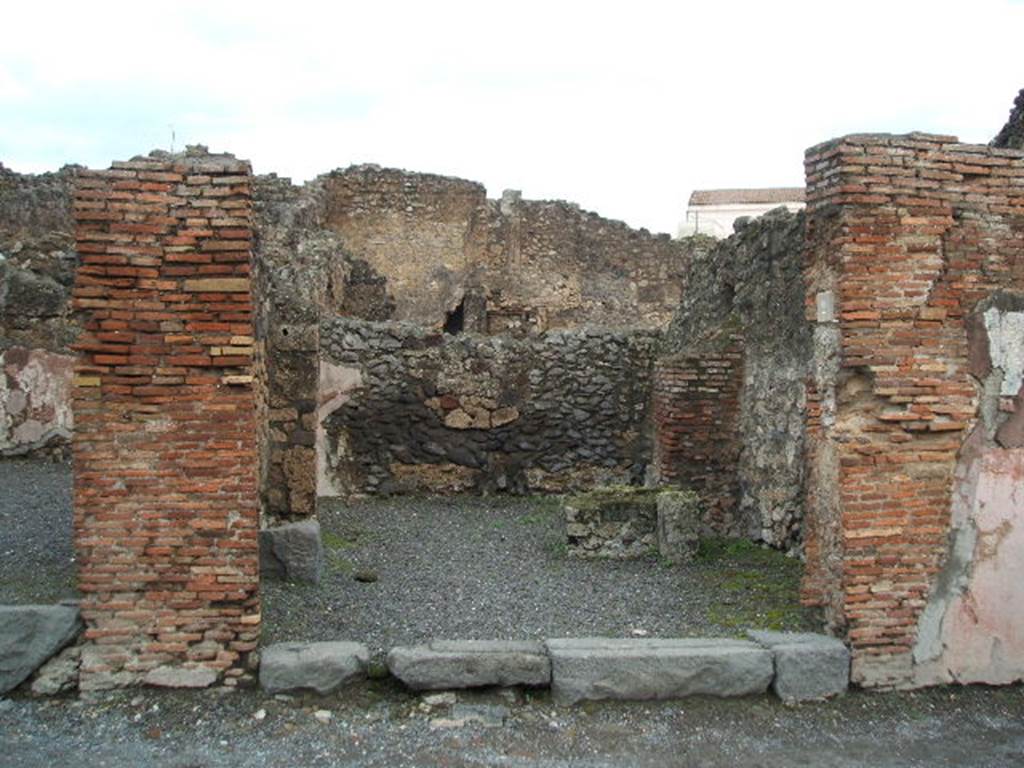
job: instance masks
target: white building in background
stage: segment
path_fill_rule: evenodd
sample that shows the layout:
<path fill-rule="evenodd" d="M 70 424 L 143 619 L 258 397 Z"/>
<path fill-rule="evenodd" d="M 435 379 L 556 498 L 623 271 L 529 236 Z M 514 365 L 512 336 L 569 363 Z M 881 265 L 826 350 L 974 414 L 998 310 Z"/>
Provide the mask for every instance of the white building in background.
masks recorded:
<path fill-rule="evenodd" d="M 684 221 L 680 225 L 677 236 L 682 237 L 700 233 L 718 238 L 725 238 L 733 233 L 733 224 L 739 217 L 756 217 L 783 205 L 792 212 L 804 208 L 805 192 L 803 187 L 789 188 L 695 190 L 690 197 Z"/>

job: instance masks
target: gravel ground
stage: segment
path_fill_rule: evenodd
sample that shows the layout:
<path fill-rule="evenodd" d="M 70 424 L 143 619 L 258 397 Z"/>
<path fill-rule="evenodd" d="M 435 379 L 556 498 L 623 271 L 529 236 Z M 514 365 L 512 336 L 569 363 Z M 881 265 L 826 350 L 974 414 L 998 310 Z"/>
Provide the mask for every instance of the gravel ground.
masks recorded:
<path fill-rule="evenodd" d="M 367 643 L 376 653 L 394 645 L 440 638 L 522 639 L 580 635 L 636 636 L 683 636 L 738 633 L 748 626 L 813 629 L 813 616 L 795 604 L 800 564 L 773 553 L 748 547 L 712 546 L 693 564 L 669 567 L 654 557 L 627 561 L 583 560 L 566 556 L 560 510 L 554 498 L 468 497 L 399 497 L 346 504 L 323 502 L 320 516 L 328 559 L 324 579 L 318 588 L 267 581 L 263 584 L 264 643 L 286 640 L 354 639 Z M 39 460 L 5 460 L 0 467 L 0 603 L 51 603 L 75 594 L 71 528 L 71 465 Z M 377 579 L 369 583 L 355 580 L 367 572 Z"/>
<path fill-rule="evenodd" d="M 373 651 L 434 638 L 524 639 L 567 636 L 683 636 L 738 633 L 748 626 L 813 629 L 812 615 L 796 607 L 800 564 L 772 552 L 741 546 L 708 548 L 703 558 L 692 564 L 669 567 L 655 557 L 627 561 L 587 560 L 566 556 L 561 512 L 553 498 L 467 497 L 410 497 L 370 500 L 347 505 L 322 503 L 320 517 L 327 554 L 326 574 L 318 588 L 266 581 L 263 586 L 264 641 L 350 639 L 368 643 Z M 377 579 L 368 583 L 356 579 L 368 573 Z"/>
<path fill-rule="evenodd" d="M 46 460 L 7 459 L 0 461 L 0 546 L 0 603 L 51 603 L 76 595 L 72 537 L 72 483 L 70 462 L 54 463 Z"/>
<path fill-rule="evenodd" d="M 469 766 L 568 768 L 695 766 L 703 768 L 780 768 L 787 765 L 838 768 L 1000 768 L 1024 765 L 1024 692 L 1020 687 L 935 689 L 913 693 L 868 694 L 857 691 L 830 703 L 787 707 L 770 698 L 718 700 L 696 698 L 670 703 L 599 703 L 564 709 L 554 707 L 545 695 L 486 693 L 460 697 L 460 703 L 506 707 L 507 717 L 499 727 L 439 728 L 435 720 L 451 716 L 447 705 L 430 709 L 423 700 L 382 683 L 370 683 L 334 697 L 275 699 L 255 691 L 171 693 L 151 690 L 112 693 L 81 699 L 0 701 L 0 763 L 7 768 L 50 768 L 69 764 L 102 767 L 209 768 L 273 766 L 446 767 Z"/>

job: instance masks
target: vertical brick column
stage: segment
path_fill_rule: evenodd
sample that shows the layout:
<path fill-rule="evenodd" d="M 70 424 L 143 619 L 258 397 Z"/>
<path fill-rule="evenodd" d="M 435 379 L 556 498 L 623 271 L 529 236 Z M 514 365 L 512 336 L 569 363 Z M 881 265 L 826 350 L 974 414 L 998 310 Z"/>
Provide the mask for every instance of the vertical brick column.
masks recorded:
<path fill-rule="evenodd" d="M 686 354 L 663 359 L 657 363 L 654 376 L 653 413 L 655 432 L 655 466 L 659 480 L 698 491 L 703 504 L 703 522 L 707 531 L 722 535 L 747 536 L 747 532 L 736 516 L 738 496 L 738 461 L 741 447 L 739 437 L 740 394 L 743 378 L 743 361 L 740 338 L 733 338 L 725 349 L 698 355 Z"/>
<path fill-rule="evenodd" d="M 222 678 L 231 685 L 244 673 L 244 656 L 256 647 L 259 631 L 257 450 L 252 360 L 250 169 L 248 162 L 194 148 L 179 156 L 160 153 L 78 175 L 74 207 L 77 246 L 81 259 L 74 291 L 75 308 L 85 316 L 74 389 L 74 523 L 87 641 L 81 672 L 81 687 L 86 690 L 143 682 L 156 685 L 203 686 Z"/>
<path fill-rule="evenodd" d="M 972 364 L 972 358 L 1019 360 L 1024 342 L 1018 333 L 971 342 L 971 318 L 1014 326 L 1024 305 L 1024 153 L 960 144 L 953 137 L 915 134 L 848 136 L 810 149 L 806 158 L 808 192 L 807 311 L 815 327 L 814 371 L 808 388 L 807 601 L 825 605 L 831 623 L 852 644 L 854 681 L 866 686 L 921 685 L 954 679 L 964 682 L 1007 682 L 1024 673 L 1024 622 L 1011 618 L 1024 613 L 1024 589 L 1012 574 L 1022 566 L 1017 536 L 1024 534 L 1024 508 L 1017 490 L 1024 467 L 1024 452 L 997 434 L 1014 407 L 999 391 L 1019 387 L 1006 366 Z"/>

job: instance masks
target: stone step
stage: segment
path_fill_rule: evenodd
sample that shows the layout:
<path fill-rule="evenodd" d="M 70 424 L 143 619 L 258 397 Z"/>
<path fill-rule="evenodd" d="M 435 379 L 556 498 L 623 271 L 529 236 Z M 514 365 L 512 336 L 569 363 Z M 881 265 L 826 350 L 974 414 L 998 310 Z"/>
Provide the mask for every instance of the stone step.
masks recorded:
<path fill-rule="evenodd" d="M 311 643 L 283 643 L 270 646 L 261 651 L 259 678 L 261 687 L 270 693 L 310 690 L 323 694 L 329 693 L 347 684 L 365 678 L 370 654 L 364 644 L 351 642 L 315 642 Z"/>
<path fill-rule="evenodd" d="M 695 695 L 727 697 L 764 693 L 773 679 L 772 653 L 754 642 L 729 639 L 653 639 L 570 638 L 548 640 L 546 644 L 552 663 L 552 692 L 557 703 L 566 704 L 589 699 L 645 700 L 678 698 Z"/>
<path fill-rule="evenodd" d="M 771 688 L 785 702 L 795 702 L 821 700 L 844 693 L 849 685 L 850 667 L 850 654 L 845 645 L 837 639 L 821 634 L 753 630 L 747 632 L 748 637 L 771 651 L 774 657 L 775 675 Z"/>
<path fill-rule="evenodd" d="M 391 673 L 414 690 L 439 690 L 491 686 L 547 686 L 551 679 L 551 664 L 542 643 L 510 641 L 472 641 L 435 641 L 424 645 L 395 647 L 387 654 L 387 665 Z"/>

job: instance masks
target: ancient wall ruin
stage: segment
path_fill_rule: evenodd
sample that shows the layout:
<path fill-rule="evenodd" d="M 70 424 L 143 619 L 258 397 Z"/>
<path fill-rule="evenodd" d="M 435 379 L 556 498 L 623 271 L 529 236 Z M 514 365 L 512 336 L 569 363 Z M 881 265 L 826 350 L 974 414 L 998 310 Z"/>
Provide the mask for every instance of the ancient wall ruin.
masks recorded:
<path fill-rule="evenodd" d="M 739 227 L 737 233 L 707 250 L 694 250 L 685 295 L 666 333 L 654 385 L 655 465 L 658 478 L 692 487 L 701 493 L 708 531 L 738 536 L 793 550 L 800 545 L 804 473 L 804 383 L 810 364 L 810 328 L 803 316 L 802 264 L 804 216 L 780 209 Z"/>
<path fill-rule="evenodd" d="M 368 323 L 345 318 L 325 319 L 321 327 L 320 494 L 334 495 L 411 491 L 447 492 L 478 491 L 551 492 L 610 483 L 641 483 L 650 455 L 649 416 L 651 371 L 659 340 L 655 332 L 588 331 L 553 333 L 531 339 L 441 334 L 409 323 Z"/>
<path fill-rule="evenodd" d="M 74 526 L 86 644 L 82 653 L 81 688 L 85 691 L 142 681 L 156 685 L 205 686 L 222 677 L 231 685 L 245 674 L 245 656 L 257 646 L 259 625 L 256 407 L 252 375 L 253 327 L 250 278 L 251 242 L 249 165 L 228 155 L 210 155 L 200 149 L 180 155 L 156 154 L 113 165 L 108 171 L 78 171 L 75 182 L 74 214 L 80 263 L 72 299 L 83 320 L 74 384 Z"/>
<path fill-rule="evenodd" d="M 488 200 L 483 185 L 459 179 L 366 166 L 356 166 L 320 177 L 309 189 L 324 205 L 324 227 L 337 234 L 346 251 L 386 280 L 387 293 L 395 303 L 394 319 L 440 329 L 448 315 L 461 309 L 466 329 L 482 333 L 529 333 L 594 326 L 622 328 L 658 328 L 668 322 L 681 294 L 690 250 L 687 244 L 608 220 L 564 202 L 522 200 L 517 192 L 506 192 L 500 200 Z"/>
<path fill-rule="evenodd" d="M 849 136 L 811 148 L 806 158 L 808 188 L 807 315 L 815 324 L 815 358 L 808 392 L 807 599 L 825 606 L 831 625 L 850 640 L 854 680 L 864 686 L 918 686 L 952 681 L 1003 683 L 1024 678 L 1024 561 L 1021 557 L 1024 528 L 1024 447 L 1020 432 L 1024 346 L 1024 160 L 1023 151 L 959 144 L 954 137 L 915 134 Z"/>
<path fill-rule="evenodd" d="M 67 347 L 79 332 L 69 301 L 77 260 L 74 248 L 71 212 L 71 188 L 74 170 L 71 166 L 53 174 L 18 175 L 0 165 L 0 456 L 17 455 L 62 449 L 70 440 L 73 424 L 70 400 L 73 360 Z"/>

